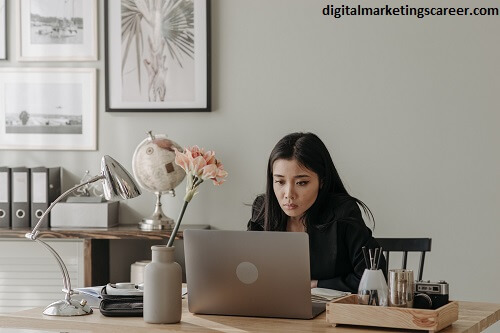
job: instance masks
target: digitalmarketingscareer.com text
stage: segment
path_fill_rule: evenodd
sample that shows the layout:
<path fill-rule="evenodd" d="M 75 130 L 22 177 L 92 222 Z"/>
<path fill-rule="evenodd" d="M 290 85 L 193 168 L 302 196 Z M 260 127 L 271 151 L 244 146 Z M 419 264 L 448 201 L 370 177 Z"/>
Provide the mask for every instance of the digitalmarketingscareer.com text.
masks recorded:
<path fill-rule="evenodd" d="M 430 16 L 499 16 L 499 7 L 494 7 L 487 8 L 483 7 L 476 8 L 458 7 L 415 7 L 407 5 L 395 6 L 386 5 L 381 7 L 369 7 L 358 5 L 337 5 L 331 4 L 321 9 L 324 16 L 329 16 L 338 19 L 347 16 L 401 16 L 416 17 L 420 19 Z"/>

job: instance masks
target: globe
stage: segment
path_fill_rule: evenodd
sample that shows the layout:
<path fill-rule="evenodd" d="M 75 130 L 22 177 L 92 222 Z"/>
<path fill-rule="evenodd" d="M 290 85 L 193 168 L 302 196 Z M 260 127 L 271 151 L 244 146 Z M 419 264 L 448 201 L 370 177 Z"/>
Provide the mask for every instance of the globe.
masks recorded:
<path fill-rule="evenodd" d="M 161 206 L 161 195 L 164 193 L 170 193 L 175 195 L 174 189 L 182 182 L 186 175 L 184 170 L 175 163 L 175 154 L 174 147 L 180 151 L 184 151 L 177 143 L 169 139 L 163 134 L 154 135 L 149 130 L 148 137 L 141 142 L 135 149 L 132 160 L 132 168 L 134 176 L 141 187 L 156 194 L 157 197 L 155 211 L 151 217 L 143 219 L 140 225 L 141 229 L 149 230 L 158 229 L 165 229 L 173 227 L 173 220 L 162 213 Z"/>

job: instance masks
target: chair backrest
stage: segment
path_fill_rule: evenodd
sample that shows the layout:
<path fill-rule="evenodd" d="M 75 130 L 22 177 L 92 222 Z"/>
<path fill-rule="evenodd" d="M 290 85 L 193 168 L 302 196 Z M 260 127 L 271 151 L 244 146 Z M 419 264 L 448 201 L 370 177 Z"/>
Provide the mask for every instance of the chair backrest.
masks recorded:
<path fill-rule="evenodd" d="M 377 241 L 382 248 L 385 256 L 386 261 L 385 274 L 387 276 L 389 266 L 389 262 L 390 252 L 403 252 L 402 263 L 402 267 L 400 268 L 406 269 L 407 263 L 408 252 L 420 252 L 420 257 L 418 273 L 418 281 L 422 280 L 425 257 L 426 252 L 431 252 L 431 238 L 376 238 Z"/>

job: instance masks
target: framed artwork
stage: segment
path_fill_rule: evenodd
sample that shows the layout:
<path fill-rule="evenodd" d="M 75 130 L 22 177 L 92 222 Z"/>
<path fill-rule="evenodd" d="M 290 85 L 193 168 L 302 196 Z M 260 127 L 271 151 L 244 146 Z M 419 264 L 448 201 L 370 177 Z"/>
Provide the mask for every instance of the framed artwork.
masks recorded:
<path fill-rule="evenodd" d="M 110 0 L 105 3 L 106 91 L 106 111 L 158 112 L 173 111 L 210 111 L 210 0 Z"/>
<path fill-rule="evenodd" d="M 0 68 L 0 149 L 59 150 L 96 150 L 96 70 L 92 68 L 31 68 Z"/>
<path fill-rule="evenodd" d="M 18 9 L 19 25 L 19 61 L 94 61 L 98 59 L 97 54 L 97 0 L 19 0 Z"/>
<path fill-rule="evenodd" d="M 7 40 L 6 33 L 6 0 L 0 0 L 0 60 L 4 60 L 7 58 L 6 53 L 6 38 Z"/>

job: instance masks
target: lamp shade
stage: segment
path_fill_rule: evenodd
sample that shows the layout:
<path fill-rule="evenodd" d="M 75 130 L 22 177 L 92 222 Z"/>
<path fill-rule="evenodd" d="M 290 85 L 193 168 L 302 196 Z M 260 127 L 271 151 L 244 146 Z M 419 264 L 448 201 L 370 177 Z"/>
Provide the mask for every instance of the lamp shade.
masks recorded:
<path fill-rule="evenodd" d="M 114 201 L 118 200 L 129 199 L 139 196 L 141 192 L 133 177 L 115 160 L 109 156 L 106 155 L 102 157 L 101 164 L 101 171 L 103 178 L 103 190 L 106 200 L 110 200 Z"/>

